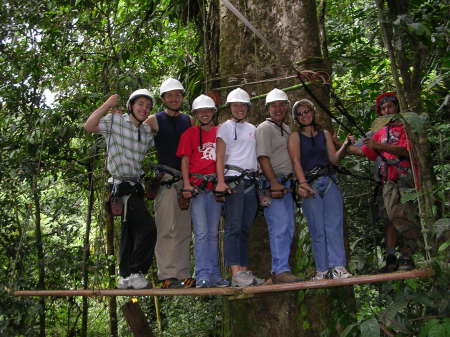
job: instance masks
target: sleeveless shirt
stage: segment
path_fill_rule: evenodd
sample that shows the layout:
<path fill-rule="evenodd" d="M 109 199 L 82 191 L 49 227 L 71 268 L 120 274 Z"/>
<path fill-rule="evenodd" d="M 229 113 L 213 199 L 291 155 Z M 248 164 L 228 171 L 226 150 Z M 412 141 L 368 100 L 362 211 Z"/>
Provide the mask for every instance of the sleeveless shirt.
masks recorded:
<path fill-rule="evenodd" d="M 181 158 L 177 157 L 176 153 L 179 141 L 182 133 L 191 126 L 191 120 L 189 116 L 185 114 L 180 114 L 174 117 L 170 116 L 163 111 L 156 113 L 156 117 L 158 122 L 159 130 L 154 139 L 158 157 L 159 164 L 166 165 L 177 170 L 181 170 Z"/>
<path fill-rule="evenodd" d="M 326 144 L 325 134 L 321 129 L 314 137 L 310 137 L 303 135 L 300 131 L 298 132 L 300 140 L 301 160 L 301 164 L 304 171 L 306 172 L 310 170 L 316 166 L 326 166 L 330 164 Z"/>

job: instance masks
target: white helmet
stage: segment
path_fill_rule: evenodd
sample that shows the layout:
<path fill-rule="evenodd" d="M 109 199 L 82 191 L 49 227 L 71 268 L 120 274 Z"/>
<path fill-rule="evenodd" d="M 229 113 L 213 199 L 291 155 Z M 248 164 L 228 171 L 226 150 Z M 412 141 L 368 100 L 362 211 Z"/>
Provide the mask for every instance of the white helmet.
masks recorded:
<path fill-rule="evenodd" d="M 313 111 L 317 111 L 316 110 L 315 104 L 310 100 L 305 98 L 295 102 L 292 108 L 292 117 L 295 122 L 296 118 L 295 114 L 296 110 L 299 105 L 308 105 L 312 107 Z"/>
<path fill-rule="evenodd" d="M 168 78 L 161 84 L 160 89 L 160 96 L 169 91 L 176 90 L 181 90 L 184 94 L 185 90 L 181 82 L 176 79 L 172 78 Z"/>
<path fill-rule="evenodd" d="M 277 88 L 274 88 L 268 93 L 266 97 L 265 104 L 266 106 L 270 103 L 277 101 L 285 101 L 289 102 L 288 96 L 287 95 L 284 91 Z"/>
<path fill-rule="evenodd" d="M 244 90 L 240 88 L 233 89 L 227 96 L 226 102 L 227 106 L 229 103 L 244 103 L 250 105 L 251 105 L 250 98 L 249 94 Z"/>
<path fill-rule="evenodd" d="M 146 97 L 150 99 L 152 103 L 153 106 L 154 104 L 154 100 L 149 90 L 145 89 L 138 89 L 131 94 L 128 99 L 127 102 L 126 106 L 129 111 L 131 111 L 131 103 L 137 98 L 141 96 L 142 96 Z"/>
<path fill-rule="evenodd" d="M 199 109 L 212 109 L 217 112 L 217 109 L 214 100 L 210 97 L 206 95 L 203 94 L 194 99 L 194 100 L 192 104 L 192 112 Z"/>

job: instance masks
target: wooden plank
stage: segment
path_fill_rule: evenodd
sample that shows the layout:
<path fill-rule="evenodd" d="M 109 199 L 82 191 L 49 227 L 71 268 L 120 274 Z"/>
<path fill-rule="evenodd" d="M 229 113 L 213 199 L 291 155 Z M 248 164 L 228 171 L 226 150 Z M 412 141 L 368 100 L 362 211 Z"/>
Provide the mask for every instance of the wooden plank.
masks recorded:
<path fill-rule="evenodd" d="M 86 289 L 63 290 L 21 290 L 11 292 L 12 296 L 131 296 L 135 297 L 140 296 L 180 296 L 178 295 L 187 296 L 227 296 L 239 294 L 241 290 L 240 288 L 192 288 L 170 289 L 152 288 L 150 289 Z"/>
<path fill-rule="evenodd" d="M 153 334 L 145 316 L 138 302 L 132 301 L 128 301 L 130 302 L 125 303 L 121 308 L 125 318 L 134 336 L 135 337 L 154 337 L 154 334 Z"/>
<path fill-rule="evenodd" d="M 234 296 L 238 296 L 254 294 L 282 292 L 287 291 L 294 291 L 304 289 L 324 288 L 381 282 L 414 278 L 423 278 L 432 277 L 435 273 L 430 269 L 417 269 L 410 271 L 401 271 L 392 273 L 369 275 L 361 275 L 352 277 L 347 279 L 332 280 L 305 281 L 296 283 L 263 285 L 243 288 L 193 288 L 171 289 L 151 288 L 153 289 L 91 289 L 61 290 L 22 290 L 12 291 L 10 295 L 17 296 L 136 296 Z"/>
<path fill-rule="evenodd" d="M 243 288 L 242 291 L 245 294 L 256 294 L 277 292 L 292 291 L 304 289 L 326 288 L 330 287 L 347 286 L 361 284 L 373 283 L 416 278 L 430 277 L 434 275 L 433 269 L 417 269 L 416 270 L 406 271 L 402 271 L 390 273 L 371 275 L 360 275 L 345 279 L 306 281 L 294 283 L 281 284 L 263 285 L 256 287 L 251 287 Z"/>

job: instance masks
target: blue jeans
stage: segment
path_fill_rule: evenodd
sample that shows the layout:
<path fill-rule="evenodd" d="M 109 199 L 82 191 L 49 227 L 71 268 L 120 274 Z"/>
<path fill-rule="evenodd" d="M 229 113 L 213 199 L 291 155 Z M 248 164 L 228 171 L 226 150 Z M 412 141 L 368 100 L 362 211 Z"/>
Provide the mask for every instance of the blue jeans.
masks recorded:
<path fill-rule="evenodd" d="M 227 196 L 224 206 L 224 216 L 225 220 L 224 231 L 224 250 L 225 264 L 229 266 L 235 265 L 244 266 L 248 266 L 248 243 L 249 231 L 257 212 L 257 197 L 255 188 L 251 186 L 255 183 L 244 179 L 233 191 L 231 195 Z"/>
<path fill-rule="evenodd" d="M 345 266 L 346 262 L 343 233 L 343 200 L 341 192 L 339 188 L 332 177 L 323 176 L 318 178 L 313 182 L 312 186 L 316 192 L 315 198 L 304 198 L 302 210 L 307 219 L 309 229 L 312 241 L 312 250 L 315 262 L 316 270 L 322 272 L 332 267 L 339 266 Z"/>
<path fill-rule="evenodd" d="M 278 274 L 291 271 L 289 264 L 290 251 L 295 228 L 294 211 L 294 203 L 292 193 L 286 193 L 283 198 L 277 199 L 272 199 L 271 204 L 269 207 L 264 208 L 264 214 L 268 227 L 269 236 L 272 261 L 272 274 Z M 286 182 L 283 186 L 290 187 L 290 182 Z"/>
<path fill-rule="evenodd" d="M 203 191 L 191 200 L 191 214 L 195 237 L 195 270 L 196 280 L 207 280 L 213 282 L 222 279 L 219 268 L 218 255 L 218 226 L 221 214 L 222 204 L 217 202 L 212 191 Z"/>

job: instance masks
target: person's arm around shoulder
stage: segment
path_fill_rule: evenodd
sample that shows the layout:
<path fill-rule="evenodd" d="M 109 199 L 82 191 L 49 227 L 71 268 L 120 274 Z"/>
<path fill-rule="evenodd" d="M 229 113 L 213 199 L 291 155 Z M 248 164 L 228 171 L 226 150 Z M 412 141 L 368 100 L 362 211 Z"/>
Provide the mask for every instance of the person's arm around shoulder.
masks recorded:
<path fill-rule="evenodd" d="M 293 166 L 295 175 L 298 181 L 298 194 L 303 197 L 310 197 L 314 196 L 315 192 L 314 191 L 307 181 L 301 164 L 300 141 L 298 133 L 294 132 L 289 136 L 288 143 L 288 150 Z"/>
<path fill-rule="evenodd" d="M 91 114 L 86 121 L 84 125 L 85 130 L 90 133 L 97 133 L 100 131 L 99 126 L 100 119 L 104 116 L 106 112 L 117 107 L 119 100 L 119 95 L 115 94 L 107 99 L 104 103 L 93 112 Z M 113 113 L 117 113 L 119 111 L 113 111 Z"/>
<path fill-rule="evenodd" d="M 153 134 L 155 135 L 157 134 L 159 130 L 159 126 L 158 121 L 156 115 L 157 114 L 151 114 L 145 121 L 145 122 L 150 128 Z"/>

